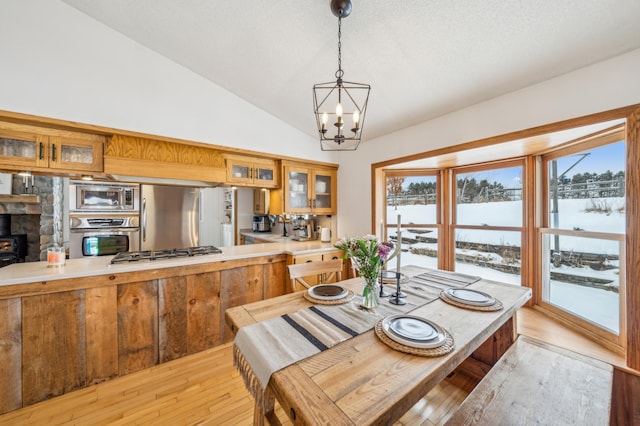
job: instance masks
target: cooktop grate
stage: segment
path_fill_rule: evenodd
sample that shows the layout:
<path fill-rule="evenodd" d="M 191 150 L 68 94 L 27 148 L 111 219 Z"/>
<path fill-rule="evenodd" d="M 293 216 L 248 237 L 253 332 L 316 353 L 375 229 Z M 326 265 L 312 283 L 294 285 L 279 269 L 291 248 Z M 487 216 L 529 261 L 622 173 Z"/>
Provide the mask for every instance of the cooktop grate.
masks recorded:
<path fill-rule="evenodd" d="M 222 252 L 219 248 L 212 246 L 196 246 L 198 247 L 180 248 L 157 250 L 150 250 L 131 252 L 121 252 L 115 255 L 110 262 L 111 265 L 116 264 L 136 262 L 140 262 L 189 257 L 214 254 L 221 254 Z"/>

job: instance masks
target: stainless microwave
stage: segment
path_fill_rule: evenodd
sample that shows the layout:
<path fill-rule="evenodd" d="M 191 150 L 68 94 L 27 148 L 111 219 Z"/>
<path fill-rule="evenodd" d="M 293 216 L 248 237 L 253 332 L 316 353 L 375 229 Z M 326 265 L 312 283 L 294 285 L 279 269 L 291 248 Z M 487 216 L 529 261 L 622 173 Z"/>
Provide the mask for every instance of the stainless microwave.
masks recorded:
<path fill-rule="evenodd" d="M 69 194 L 70 202 L 69 206 L 70 212 L 81 212 L 85 213 L 96 212 L 135 212 L 139 211 L 139 184 L 125 184 L 105 182 L 97 182 L 71 181 L 69 187 Z"/>

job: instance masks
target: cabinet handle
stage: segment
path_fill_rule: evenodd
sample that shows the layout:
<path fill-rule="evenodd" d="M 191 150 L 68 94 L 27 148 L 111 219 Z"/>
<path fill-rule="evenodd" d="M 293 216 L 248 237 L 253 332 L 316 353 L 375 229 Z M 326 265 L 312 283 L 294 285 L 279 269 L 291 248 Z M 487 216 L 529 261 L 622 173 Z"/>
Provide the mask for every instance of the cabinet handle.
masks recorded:
<path fill-rule="evenodd" d="M 311 208 L 312 208 L 312 199 L 308 199 L 308 203 L 307 206 Z"/>
<path fill-rule="evenodd" d="M 43 160 L 43 155 L 44 145 L 41 141 L 39 144 L 39 159 L 42 160 Z"/>
<path fill-rule="evenodd" d="M 52 144 L 52 161 L 55 162 L 56 160 L 56 145 L 54 144 Z"/>
<path fill-rule="evenodd" d="M 312 260 L 307 260 L 306 263 L 312 263 Z"/>
<path fill-rule="evenodd" d="M 249 170 L 249 178 L 252 179 L 253 179 L 253 174 L 254 170 L 255 169 L 251 168 Z"/>

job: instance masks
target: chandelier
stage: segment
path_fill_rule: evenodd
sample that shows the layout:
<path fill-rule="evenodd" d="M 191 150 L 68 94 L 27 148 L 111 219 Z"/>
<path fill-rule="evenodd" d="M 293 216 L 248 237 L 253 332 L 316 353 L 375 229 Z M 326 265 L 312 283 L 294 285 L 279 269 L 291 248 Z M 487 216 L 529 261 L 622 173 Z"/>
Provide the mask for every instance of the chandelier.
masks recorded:
<path fill-rule="evenodd" d="M 370 89 L 370 85 L 343 81 L 344 72 L 341 65 L 341 20 L 350 14 L 352 7 L 350 0 L 331 0 L 331 10 L 338 19 L 338 68 L 335 74 L 336 82 L 314 84 L 313 89 L 314 110 L 322 151 L 350 150 L 356 150 L 361 140 Z"/>

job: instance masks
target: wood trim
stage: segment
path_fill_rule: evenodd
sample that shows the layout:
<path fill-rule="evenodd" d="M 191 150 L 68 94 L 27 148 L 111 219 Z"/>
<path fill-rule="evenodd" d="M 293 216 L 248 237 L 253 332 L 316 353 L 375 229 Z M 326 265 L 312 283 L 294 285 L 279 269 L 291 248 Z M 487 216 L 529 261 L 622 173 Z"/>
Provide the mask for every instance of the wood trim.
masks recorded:
<path fill-rule="evenodd" d="M 231 154 L 246 155 L 276 160 L 287 160 L 297 162 L 301 161 L 298 158 L 266 153 L 252 150 L 242 149 L 210 143 L 193 141 L 183 139 L 113 128 L 109 127 L 38 116 L 8 111 L 4 110 L 0 110 L 0 121 L 25 125 L 35 126 L 41 129 L 49 129 L 76 132 L 85 132 L 97 135 L 109 136 L 116 135 L 138 138 L 151 139 L 157 141 L 176 143 L 182 145 L 215 149 Z M 325 167 L 338 168 L 337 164 L 304 159 L 303 161 L 314 167 Z"/>
<path fill-rule="evenodd" d="M 618 142 L 625 140 L 625 125 L 620 125 L 612 128 L 608 129 L 571 141 L 549 150 L 540 153 L 546 161 L 574 154 L 606 145 Z"/>
<path fill-rule="evenodd" d="M 626 282 L 630 284 L 626 286 L 627 313 L 626 317 L 627 349 L 627 363 L 630 368 L 640 370 L 640 287 L 637 283 L 637 278 L 640 274 L 640 223 L 638 219 L 640 215 L 640 107 L 629 112 L 627 119 L 627 148 L 626 183 Z"/>
<path fill-rule="evenodd" d="M 638 108 L 640 108 L 640 104 L 632 105 L 579 117 L 544 125 L 469 142 L 437 149 L 429 151 L 388 160 L 372 164 L 372 168 L 379 168 L 416 160 L 472 149 L 482 148 L 519 139 L 556 132 L 557 131 L 616 119 L 627 118 Z"/>
<path fill-rule="evenodd" d="M 206 182 L 225 182 L 226 178 L 226 169 L 215 168 L 204 166 L 197 166 L 185 164 L 164 164 L 156 161 L 140 160 L 130 158 L 108 157 L 104 157 L 104 174 L 113 175 L 134 176 L 160 178 L 175 179 L 194 180 Z"/>
<path fill-rule="evenodd" d="M 640 424 L 640 405 L 637 395 L 640 394 L 640 376 L 622 370 L 618 368 L 614 368 L 613 375 L 613 383 L 611 395 L 611 412 L 610 425 L 615 426 L 636 425 Z"/>
<path fill-rule="evenodd" d="M 13 194 L 15 195 L 0 195 L 0 203 L 14 203 L 35 204 L 40 204 L 40 195 L 19 195 Z"/>
<path fill-rule="evenodd" d="M 440 269 L 447 270 L 453 270 L 455 257 L 455 254 L 451 248 L 451 244 L 454 235 L 452 227 L 451 205 L 453 189 L 452 178 L 452 173 L 451 169 L 446 169 L 441 171 L 442 177 L 441 193 L 442 227 L 442 236 L 443 240 L 439 254 L 439 259 L 441 258 L 438 263 Z"/>
<path fill-rule="evenodd" d="M 114 135 L 108 143 L 105 149 L 105 156 L 113 158 L 120 158 L 142 160 L 157 162 L 164 164 L 176 164 L 207 167 L 211 167 L 224 169 L 226 167 L 223 154 L 215 149 L 211 148 L 199 147 L 184 145 L 176 143 L 118 135 Z"/>
<path fill-rule="evenodd" d="M 601 328 L 577 317 L 555 306 L 541 300 L 538 304 L 532 308 L 559 322 L 565 327 L 585 336 L 604 347 L 610 351 L 620 355 L 624 355 L 624 347 L 618 344 L 618 337 L 612 333 L 604 334 Z"/>
<path fill-rule="evenodd" d="M 524 231 L 522 234 L 521 259 L 521 285 L 532 289 L 532 294 L 535 294 L 536 282 L 536 268 L 535 268 L 538 249 L 536 231 L 536 209 L 537 197 L 535 197 L 536 178 L 535 157 L 530 156 L 525 159 L 523 167 L 522 197 L 524 218 L 523 221 Z M 533 297 L 527 302 L 526 306 L 531 306 L 535 303 Z"/>

